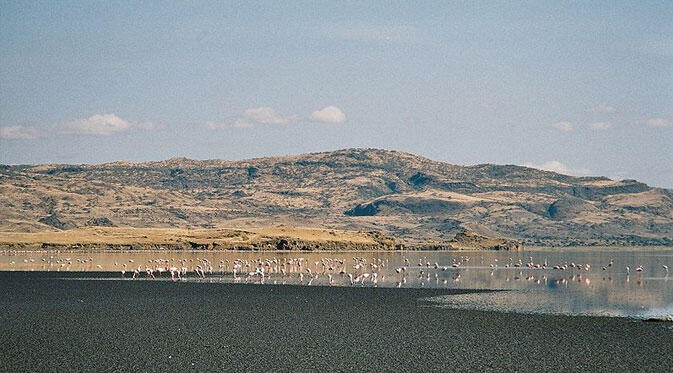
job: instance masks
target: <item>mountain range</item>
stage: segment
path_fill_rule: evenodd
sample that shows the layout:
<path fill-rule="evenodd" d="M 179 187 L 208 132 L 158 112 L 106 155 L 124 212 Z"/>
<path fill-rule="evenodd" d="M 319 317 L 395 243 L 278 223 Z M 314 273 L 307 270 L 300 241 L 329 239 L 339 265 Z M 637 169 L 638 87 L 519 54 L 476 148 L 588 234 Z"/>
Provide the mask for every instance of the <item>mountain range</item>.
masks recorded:
<path fill-rule="evenodd" d="M 407 243 L 447 242 L 460 233 L 473 232 L 480 235 L 513 239 L 528 245 L 673 245 L 673 191 L 655 188 L 634 180 L 612 180 L 605 177 L 575 177 L 521 166 L 485 164 L 470 166 L 453 165 L 402 152 L 376 149 L 346 149 L 336 151 L 292 156 L 254 159 L 244 161 L 173 159 L 156 162 L 135 163 L 122 161 L 95 165 L 0 165 L 0 232 L 33 232 L 58 231 L 90 226 L 151 228 L 240 228 L 284 225 L 355 231 L 377 231 Z"/>

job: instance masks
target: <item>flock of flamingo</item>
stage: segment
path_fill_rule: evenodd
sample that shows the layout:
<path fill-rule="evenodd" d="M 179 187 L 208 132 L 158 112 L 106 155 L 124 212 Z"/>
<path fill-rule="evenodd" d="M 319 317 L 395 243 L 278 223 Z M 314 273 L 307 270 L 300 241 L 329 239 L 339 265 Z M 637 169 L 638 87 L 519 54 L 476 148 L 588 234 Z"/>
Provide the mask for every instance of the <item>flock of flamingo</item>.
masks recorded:
<path fill-rule="evenodd" d="M 284 283 L 293 278 L 301 284 L 309 285 L 323 277 L 328 285 L 359 286 L 371 285 L 376 286 L 385 280 L 386 273 L 393 277 L 398 288 L 407 283 L 410 274 L 414 272 L 421 286 L 433 280 L 437 283 L 460 282 L 462 272 L 476 268 L 488 268 L 491 276 L 499 269 L 508 268 L 516 270 L 513 276 L 507 276 L 506 281 L 515 280 L 525 280 L 540 284 L 548 284 L 547 272 L 529 271 L 539 269 L 571 272 L 569 276 L 551 280 L 556 284 L 567 285 L 570 280 L 590 284 L 590 278 L 582 274 L 593 270 L 589 263 L 566 262 L 550 265 L 546 257 L 542 262 L 536 263 L 531 256 L 525 264 L 523 259 L 514 260 L 511 256 L 503 265 L 496 257 L 491 263 L 485 264 L 483 255 L 478 265 L 470 266 L 470 260 L 478 257 L 461 256 L 453 259 L 450 264 L 441 265 L 437 262 L 431 263 L 426 257 L 420 258 L 417 264 L 412 265 L 407 257 L 403 257 L 403 265 L 397 266 L 392 270 L 385 270 L 389 265 L 389 259 L 368 258 L 355 256 L 351 258 L 337 258 L 323 257 L 312 262 L 302 257 L 286 258 L 224 259 L 215 264 L 206 258 L 186 259 L 167 258 L 151 259 L 141 264 L 130 258 L 121 263 L 115 261 L 114 266 L 123 279 L 157 279 L 170 277 L 171 281 L 180 281 L 189 277 L 199 279 L 217 276 L 222 277 L 232 275 L 235 282 L 257 282 L 263 284 L 268 281 Z M 69 270 L 73 264 L 93 266 L 93 258 L 60 258 L 52 256 L 43 259 L 26 258 L 24 263 L 42 262 L 47 265 Z M 603 271 L 611 272 L 615 266 L 614 259 L 599 268 Z M 667 279 L 669 271 L 668 266 L 662 264 L 661 268 Z M 625 265 L 626 280 L 628 281 L 632 269 Z M 639 274 L 645 270 L 641 264 L 633 269 Z M 440 272 L 452 271 L 452 276 L 440 276 Z M 99 271 L 105 270 L 101 264 L 97 264 L 95 268 Z M 16 264 L 11 260 L 10 265 Z"/>

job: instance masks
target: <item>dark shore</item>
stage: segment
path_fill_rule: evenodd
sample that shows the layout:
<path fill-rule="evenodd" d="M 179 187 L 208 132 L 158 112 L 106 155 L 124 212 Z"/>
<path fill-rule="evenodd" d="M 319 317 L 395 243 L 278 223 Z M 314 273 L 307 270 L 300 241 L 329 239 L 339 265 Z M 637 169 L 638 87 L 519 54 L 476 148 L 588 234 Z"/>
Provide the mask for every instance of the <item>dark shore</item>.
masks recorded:
<path fill-rule="evenodd" d="M 311 371 L 653 371 L 658 372 L 673 371 L 673 331 L 670 324 L 641 322 L 611 318 L 528 315 L 444 309 L 435 307 L 419 298 L 459 292 L 451 290 L 315 287 L 143 281 L 55 280 L 59 277 L 83 277 L 72 273 L 0 272 L 0 371 L 9 371 Z"/>

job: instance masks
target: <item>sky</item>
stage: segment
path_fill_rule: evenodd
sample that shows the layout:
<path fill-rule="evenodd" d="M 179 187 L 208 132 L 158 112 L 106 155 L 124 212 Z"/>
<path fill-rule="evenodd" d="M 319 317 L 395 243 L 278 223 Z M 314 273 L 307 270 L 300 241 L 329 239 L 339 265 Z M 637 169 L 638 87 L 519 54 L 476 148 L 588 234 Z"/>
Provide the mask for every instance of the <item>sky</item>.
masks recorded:
<path fill-rule="evenodd" d="M 20 2 L 0 0 L 0 164 L 69 163 L 98 163 L 119 160 L 144 161 L 179 157 L 233 160 L 361 147 L 400 150 L 460 165 L 485 163 L 525 165 L 575 175 L 596 175 L 619 179 L 636 179 L 657 187 L 673 187 L 673 1 L 567 1 L 364 2 L 320 1 L 128 2 L 68 1 Z"/>

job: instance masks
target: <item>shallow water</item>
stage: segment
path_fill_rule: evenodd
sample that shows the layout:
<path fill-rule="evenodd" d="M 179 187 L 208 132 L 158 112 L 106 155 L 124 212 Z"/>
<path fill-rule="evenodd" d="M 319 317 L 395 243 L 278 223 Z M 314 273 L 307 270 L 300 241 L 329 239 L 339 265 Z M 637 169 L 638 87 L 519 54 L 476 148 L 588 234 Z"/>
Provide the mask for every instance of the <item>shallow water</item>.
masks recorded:
<path fill-rule="evenodd" d="M 506 291 L 434 297 L 429 300 L 442 307 L 489 310 L 513 312 L 612 316 L 638 318 L 659 318 L 673 315 L 673 248 L 653 251 L 633 250 L 585 250 L 502 252 L 327 252 L 309 253 L 285 252 L 52 252 L 0 253 L 0 271 L 105 271 L 119 273 L 109 279 L 131 280 L 134 269 L 140 267 L 138 280 L 170 281 L 171 277 L 166 270 L 160 272 L 158 268 L 183 267 L 189 272 L 181 281 L 224 282 L 254 282 L 268 284 L 289 284 L 351 286 L 348 274 L 352 274 L 356 286 L 416 287 L 486 289 Z M 250 276 L 257 266 L 252 260 L 275 259 L 277 264 L 266 265 L 264 279 L 259 275 Z M 286 264 L 286 275 L 280 273 L 280 262 L 302 257 L 302 266 Z M 205 278 L 201 278 L 194 273 L 197 266 L 206 269 Z M 233 269 L 235 259 L 243 263 L 234 277 Z M 324 268 L 320 262 L 326 258 L 344 261 L 343 265 L 335 261 L 327 262 Z M 153 279 L 146 271 L 147 266 L 153 269 Z M 354 268 L 358 262 L 364 264 L 359 268 Z M 554 266 L 568 267 L 554 270 Z M 668 265 L 670 274 L 663 268 Z M 126 272 L 122 279 L 121 270 Z"/>

